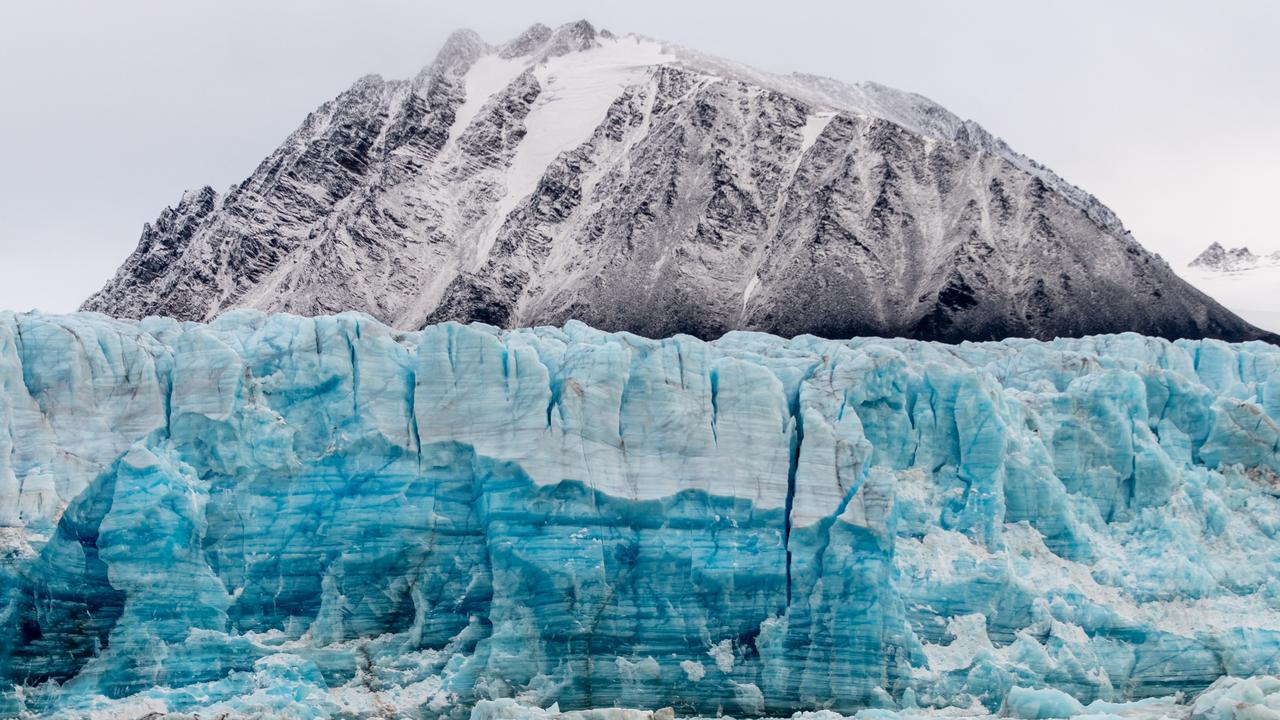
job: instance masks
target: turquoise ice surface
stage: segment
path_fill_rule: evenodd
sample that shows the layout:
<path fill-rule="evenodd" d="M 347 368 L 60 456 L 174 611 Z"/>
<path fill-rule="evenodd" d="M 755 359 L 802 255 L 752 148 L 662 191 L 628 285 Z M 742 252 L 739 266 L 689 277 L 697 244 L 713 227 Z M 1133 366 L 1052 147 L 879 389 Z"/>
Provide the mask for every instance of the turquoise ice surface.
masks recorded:
<path fill-rule="evenodd" d="M 923 713 L 950 707 L 1039 718 L 1204 691 L 1206 719 L 1227 720 L 1240 692 L 1270 698 L 1266 676 L 1280 671 L 1280 351 L 1262 343 L 1172 342 L 1134 335 L 953 345 L 867 338 L 839 341 L 733 332 L 710 344 L 682 336 L 656 341 L 582 326 L 512 330 L 448 324 L 402 333 L 356 313 L 317 318 L 232 312 L 206 325 L 155 319 L 127 323 L 96 315 L 0 314 L 0 716 L 150 710 L 359 717 L 388 712 L 427 717 L 506 712 L 502 708 L 673 708 L 678 715 L 786 716 L 798 711 Z"/>

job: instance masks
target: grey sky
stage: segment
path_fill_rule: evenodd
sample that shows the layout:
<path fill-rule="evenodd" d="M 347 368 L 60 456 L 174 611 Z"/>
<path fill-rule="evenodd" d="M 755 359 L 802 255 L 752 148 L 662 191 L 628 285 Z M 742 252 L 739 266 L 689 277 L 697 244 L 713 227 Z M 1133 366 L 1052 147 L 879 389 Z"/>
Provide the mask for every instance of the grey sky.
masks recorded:
<path fill-rule="evenodd" d="M 449 31 L 469 26 L 496 43 L 539 21 L 553 25 L 583 17 L 616 32 L 638 32 L 776 71 L 805 71 L 853 81 L 868 79 L 924 94 L 985 127 L 1111 205 L 1143 244 L 1180 266 L 1210 241 L 1280 250 L 1275 210 L 1280 204 L 1280 3 L 1270 2 L 723 2 L 644 0 L 614 3 L 544 0 L 531 2 L 374 0 L 365 2 L 228 0 L 206 3 L 147 0 L 113 3 L 48 0 L 4 0 L 0 5 L 0 120 L 0 308 L 69 311 L 104 282 L 136 244 L 141 227 L 189 188 L 208 184 L 221 189 L 244 178 L 312 109 L 367 72 L 403 78 L 429 62 Z"/>

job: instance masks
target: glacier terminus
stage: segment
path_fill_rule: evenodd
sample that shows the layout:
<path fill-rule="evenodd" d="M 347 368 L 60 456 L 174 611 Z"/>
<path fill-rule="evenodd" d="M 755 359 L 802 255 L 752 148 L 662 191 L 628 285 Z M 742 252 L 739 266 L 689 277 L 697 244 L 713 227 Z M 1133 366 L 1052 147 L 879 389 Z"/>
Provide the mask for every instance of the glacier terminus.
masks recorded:
<path fill-rule="evenodd" d="M 994 714 L 1031 718 L 1089 715 L 1273 718 L 1280 706 L 1280 458 L 1280 349 L 1266 343 L 1153 339 L 1133 334 L 956 344 L 876 339 L 828 340 L 734 331 L 711 343 L 683 335 L 656 341 L 576 323 L 522 330 L 447 323 L 405 332 L 358 313 L 309 318 L 236 309 L 208 322 L 0 313 L 0 716 L 131 717 L 168 713 L 205 717 L 607 717 L 600 708 L 727 716 Z"/>

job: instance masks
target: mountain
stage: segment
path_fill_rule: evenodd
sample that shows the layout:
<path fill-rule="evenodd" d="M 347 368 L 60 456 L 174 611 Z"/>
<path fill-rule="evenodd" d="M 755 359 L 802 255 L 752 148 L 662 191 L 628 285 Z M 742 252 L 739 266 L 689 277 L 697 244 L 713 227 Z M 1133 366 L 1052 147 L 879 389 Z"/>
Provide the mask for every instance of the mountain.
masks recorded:
<path fill-rule="evenodd" d="M 1280 306 L 1275 299 L 1280 293 L 1280 250 L 1258 256 L 1245 247 L 1227 249 L 1215 242 L 1188 265 L 1184 273 L 1185 279 L 1198 289 L 1217 299 L 1233 312 L 1258 327 L 1271 332 L 1280 333 Z"/>
<path fill-rule="evenodd" d="M 1189 267 L 1194 269 L 1224 272 L 1232 272 L 1264 267 L 1280 266 L 1280 251 L 1260 256 L 1255 254 L 1247 247 L 1241 247 L 1228 250 L 1218 243 L 1214 242 L 1190 263 Z"/>
<path fill-rule="evenodd" d="M 1165 337 L 1257 338 L 1264 335 L 1176 277 L 1165 261 L 1141 248 L 1107 207 L 982 129 L 918 95 L 870 83 L 848 85 L 824 77 L 767 73 L 644 37 L 614 35 L 581 21 L 554 29 L 537 24 L 510 42 L 492 47 L 469 30 L 453 34 L 434 61 L 409 81 L 366 77 L 316 111 L 243 182 L 221 194 L 208 187 L 189 193 L 144 229 L 139 245 L 110 282 L 82 307 L 128 318 L 155 314 L 202 321 L 233 307 L 313 315 L 355 309 L 405 330 L 444 320 L 481 321 L 505 327 L 558 324 L 572 317 L 606 329 L 659 337 L 681 332 L 712 339 L 731 329 L 828 336 L 878 335 L 950 340 L 1027 336 L 1044 338 L 1130 330 Z"/>

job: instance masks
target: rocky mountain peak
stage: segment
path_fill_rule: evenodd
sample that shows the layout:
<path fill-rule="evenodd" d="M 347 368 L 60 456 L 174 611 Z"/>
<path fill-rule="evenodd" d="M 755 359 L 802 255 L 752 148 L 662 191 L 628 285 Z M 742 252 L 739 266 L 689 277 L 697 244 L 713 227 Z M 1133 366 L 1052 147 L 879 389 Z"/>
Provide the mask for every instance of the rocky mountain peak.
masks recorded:
<path fill-rule="evenodd" d="M 445 72 L 451 70 L 465 70 L 478 58 L 491 50 L 488 45 L 475 30 L 461 29 L 450 34 L 441 48 L 433 62 L 421 71 L 420 78 L 430 72 Z"/>
<path fill-rule="evenodd" d="M 598 35 L 593 25 L 584 19 L 561 26 L 554 31 L 547 42 L 541 58 L 545 59 L 573 52 L 578 52 L 599 47 Z"/>
<path fill-rule="evenodd" d="M 546 25 L 541 23 L 536 23 L 518 36 L 499 47 L 498 55 L 506 59 L 531 55 L 549 41 L 554 31 Z"/>
<path fill-rule="evenodd" d="M 1274 265 L 1280 265 L 1280 251 L 1262 255 L 1255 254 L 1246 246 L 1228 249 L 1217 242 L 1212 242 L 1210 246 L 1193 260 L 1188 266 L 1196 269 L 1229 272 L 1239 271 Z"/>
<path fill-rule="evenodd" d="M 556 324 L 575 318 L 605 329 L 657 336 L 683 332 L 708 339 L 734 329 L 832 336 L 881 335 L 953 340 L 1021 336 L 1050 337 L 1130 330 L 1161 336 L 1241 339 L 1266 336 L 1178 279 L 1163 260 L 1141 248 L 1106 205 L 984 130 L 922 96 L 873 83 L 850 84 L 813 75 L 777 74 L 645 37 L 612 35 L 581 21 L 554 28 L 536 24 L 506 44 L 490 45 L 470 30 L 452 34 L 433 63 L 410 84 L 369 78 L 316 110 L 250 177 L 214 202 L 184 202 L 162 214 L 112 281 L 83 306 L 113 314 L 208 319 L 237 306 L 312 315 L 359 309 L 403 329 L 445 320 L 482 321 L 505 326 Z"/>

